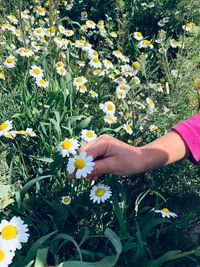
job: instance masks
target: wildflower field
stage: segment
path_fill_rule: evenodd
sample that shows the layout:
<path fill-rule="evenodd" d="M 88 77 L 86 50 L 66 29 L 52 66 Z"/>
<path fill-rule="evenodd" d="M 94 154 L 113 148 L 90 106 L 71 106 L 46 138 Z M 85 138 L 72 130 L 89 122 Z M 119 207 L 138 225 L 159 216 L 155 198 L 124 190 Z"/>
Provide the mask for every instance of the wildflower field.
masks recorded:
<path fill-rule="evenodd" d="M 200 169 L 187 160 L 159 169 L 136 175 L 123 177 L 109 174 L 105 174 L 97 180 L 87 178 L 95 166 L 92 156 L 78 150 L 81 146 L 100 136 L 106 143 L 109 135 L 135 146 L 141 146 L 167 133 L 173 125 L 199 112 L 200 73 L 200 0 L 156 0 L 145 2 L 137 0 L 70 0 L 32 0 L 28 1 L 16 0 L 1 0 L 0 5 L 0 267 L 44 267 L 48 266 L 69 267 L 160 267 L 200 267 L 200 196 Z M 70 179 L 69 175 L 75 172 L 75 179 Z"/>

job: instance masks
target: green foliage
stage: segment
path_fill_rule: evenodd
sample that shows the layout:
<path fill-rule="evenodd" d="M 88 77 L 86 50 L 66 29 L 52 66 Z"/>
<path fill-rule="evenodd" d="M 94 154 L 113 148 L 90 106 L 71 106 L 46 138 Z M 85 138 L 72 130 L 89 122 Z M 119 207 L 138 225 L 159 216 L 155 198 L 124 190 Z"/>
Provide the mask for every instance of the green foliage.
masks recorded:
<path fill-rule="evenodd" d="M 136 176 L 126 178 L 107 175 L 99 180 L 110 185 L 113 193 L 112 200 L 98 205 L 89 200 L 89 193 L 94 182 L 87 180 L 70 180 L 66 171 L 67 157 L 62 157 L 58 148 L 61 141 L 67 138 L 76 138 L 82 145 L 81 130 L 86 129 L 95 130 L 98 136 L 106 132 L 133 145 L 142 145 L 169 131 L 171 126 L 197 112 L 199 108 L 198 88 L 199 70 L 197 66 L 200 60 L 199 39 L 199 27 L 195 27 L 191 33 L 185 33 L 181 27 L 187 22 L 194 22 L 199 25 L 199 10 L 198 1 L 154 1 L 154 7 L 149 7 L 150 2 L 143 6 L 139 0 L 95 1 L 75 1 L 71 11 L 64 7 L 65 1 L 49 1 L 50 5 L 42 1 L 3 1 L 1 24 L 6 24 L 8 14 L 14 14 L 19 20 L 19 28 L 22 33 L 21 39 L 8 30 L 1 29 L 0 70 L 6 77 L 0 81 L 0 123 L 9 120 L 13 120 L 13 129 L 18 132 L 9 138 L 0 135 L 0 219 L 8 219 L 14 216 L 21 216 L 29 226 L 30 236 L 28 243 L 23 245 L 23 249 L 16 252 L 12 267 L 25 266 L 44 267 L 48 264 L 62 267 L 91 266 L 108 267 L 112 266 L 169 267 L 175 266 L 190 267 L 197 266 L 199 259 L 198 237 L 191 234 L 198 225 L 199 215 L 198 209 L 192 209 L 193 204 L 199 207 L 199 169 L 186 160 L 167 167 Z M 86 39 L 97 51 L 101 62 L 107 58 L 114 64 L 113 70 L 102 69 L 106 72 L 101 75 L 94 74 L 94 68 L 90 66 L 87 53 L 74 45 L 75 40 Z M 59 46 L 53 37 L 46 36 L 43 41 L 34 37 L 33 30 L 39 26 L 46 28 L 54 25 L 56 29 L 56 36 L 63 37 L 57 29 L 60 24 L 75 32 L 65 48 Z M 117 110 L 117 122 L 113 124 L 105 124 L 103 113 L 99 108 L 99 104 L 113 100 Z M 34 78 L 30 74 L 30 68 L 34 65 L 41 66 L 45 79 L 49 84 L 46 89 L 38 87 Z M 116 97 L 116 79 L 124 77 L 131 89 L 124 100 Z M 105 31 L 103 35 L 99 29 L 84 31 L 80 28 L 88 19 L 92 19 L 97 23 L 100 19 L 104 20 Z M 139 49 L 137 40 L 133 37 L 135 31 L 141 31 L 144 37 L 152 41 L 154 47 Z M 164 218 L 154 212 L 169 205 L 179 215 L 177 219 Z M 80 76 L 88 77 L 87 92 L 82 94 L 73 83 L 73 79 Z M 137 60 L 140 66 L 136 74 L 130 76 L 120 69 L 126 64 L 130 65 Z M 16 53 L 16 49 L 26 45 L 34 51 L 35 55 L 27 58 Z M 112 52 L 118 49 L 130 58 L 130 64 L 115 58 Z M 14 69 L 5 68 L 4 61 L 11 54 L 15 55 L 16 65 Z M 20 18 L 19 12 L 28 8 L 33 18 L 25 22 Z M 58 75 L 56 65 L 59 60 L 63 63 L 67 72 L 65 76 Z M 46 20 L 35 11 L 40 4 L 47 9 Z M 169 22 L 164 25 L 164 31 L 156 24 L 164 17 L 169 17 Z M 171 48 L 170 41 L 173 37 L 182 45 L 178 48 Z M 60 199 L 66 195 L 72 198 L 70 205 L 64 205 Z M 146 102 L 147 96 L 154 101 L 156 109 L 151 110 Z M 22 132 L 31 127 L 36 134 L 35 138 Z M 124 129 L 125 123 L 130 123 L 134 133 L 129 134 Z M 161 92 L 152 87 L 159 83 L 163 86 Z M 190 204 L 180 208 L 181 203 L 189 198 Z M 90 93 L 92 89 L 99 95 L 94 99 Z M 40 46 L 39 50 L 30 42 L 34 40 Z M 78 64 L 78 60 L 86 62 L 84 68 Z M 119 37 L 111 37 L 114 30 Z M 151 131 L 151 126 L 158 127 Z M 137 74 L 139 82 L 134 79 Z M 163 107 L 170 108 L 167 112 Z"/>

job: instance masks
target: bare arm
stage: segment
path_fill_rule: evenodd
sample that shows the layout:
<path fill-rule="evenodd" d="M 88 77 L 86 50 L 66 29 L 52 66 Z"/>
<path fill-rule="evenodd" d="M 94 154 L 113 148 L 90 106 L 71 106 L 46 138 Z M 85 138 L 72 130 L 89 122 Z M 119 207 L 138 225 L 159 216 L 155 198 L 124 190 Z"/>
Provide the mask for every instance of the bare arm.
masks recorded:
<path fill-rule="evenodd" d="M 129 175 L 138 173 L 163 166 L 179 160 L 183 158 L 189 154 L 188 148 L 182 138 L 176 132 L 172 131 L 167 134 L 146 145 L 141 147 L 137 147 L 131 146 L 115 138 L 111 137 L 107 135 L 100 136 L 100 137 L 88 143 L 80 148 L 80 151 L 84 151 L 93 156 L 95 163 L 95 168 L 89 178 L 96 179 L 101 175 L 105 173 L 111 173 L 119 175 Z"/>

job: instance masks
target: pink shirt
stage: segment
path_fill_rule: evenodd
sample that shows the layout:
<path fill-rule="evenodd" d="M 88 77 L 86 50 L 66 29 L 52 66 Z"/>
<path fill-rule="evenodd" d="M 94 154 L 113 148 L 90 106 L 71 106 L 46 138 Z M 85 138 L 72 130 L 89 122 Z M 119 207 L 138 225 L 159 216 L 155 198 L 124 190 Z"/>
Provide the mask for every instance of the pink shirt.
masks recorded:
<path fill-rule="evenodd" d="M 180 135 L 188 147 L 194 159 L 196 164 L 200 164 L 200 113 L 197 114 L 193 116 L 189 119 L 174 126 L 171 128 L 174 130 Z"/>

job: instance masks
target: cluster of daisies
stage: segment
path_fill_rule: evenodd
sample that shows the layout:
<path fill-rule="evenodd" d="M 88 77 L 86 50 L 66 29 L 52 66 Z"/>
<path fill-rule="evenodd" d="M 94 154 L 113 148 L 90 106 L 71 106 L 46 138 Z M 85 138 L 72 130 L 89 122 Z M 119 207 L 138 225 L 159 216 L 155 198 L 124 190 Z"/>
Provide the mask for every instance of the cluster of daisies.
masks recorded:
<path fill-rule="evenodd" d="M 37 136 L 36 135 L 36 134 L 33 130 L 32 128 L 27 128 L 26 130 L 22 130 L 16 131 L 18 130 L 13 130 L 12 121 L 8 120 L 7 120 L 4 122 L 0 123 L 0 137 L 3 136 L 10 139 L 14 139 L 16 136 L 17 135 L 23 135 L 33 137 Z"/>
<path fill-rule="evenodd" d="M 28 228 L 28 227 L 23 221 L 20 217 L 13 217 L 10 221 L 6 220 L 2 220 L 0 223 L 0 266 L 2 267 L 6 267 L 10 265 L 15 255 L 16 250 L 21 249 L 22 247 L 22 243 L 27 243 L 29 237 Z"/>

